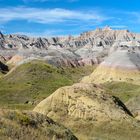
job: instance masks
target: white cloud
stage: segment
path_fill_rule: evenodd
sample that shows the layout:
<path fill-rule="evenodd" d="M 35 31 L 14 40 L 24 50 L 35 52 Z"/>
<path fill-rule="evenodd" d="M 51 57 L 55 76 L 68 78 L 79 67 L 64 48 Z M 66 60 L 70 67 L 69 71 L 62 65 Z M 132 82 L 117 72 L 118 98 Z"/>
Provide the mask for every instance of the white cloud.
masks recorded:
<path fill-rule="evenodd" d="M 60 29 L 54 29 L 56 30 L 49 29 L 51 30 L 47 30 L 40 32 L 33 32 L 35 31 L 31 32 L 15 32 L 11 34 L 16 34 L 25 35 L 33 37 L 53 37 L 57 35 L 58 36 L 63 36 L 62 33 L 63 32 L 65 31 Z"/>
<path fill-rule="evenodd" d="M 44 24 L 51 23 L 56 23 L 65 22 L 69 23 L 74 22 L 90 22 L 88 21 L 97 22 L 101 22 L 107 19 L 108 18 L 100 14 L 96 11 L 91 11 L 93 12 L 88 11 L 84 12 L 85 11 L 77 11 L 65 9 L 56 8 L 54 9 L 41 9 L 37 8 L 21 7 L 10 7 L 8 8 L 0 8 L 0 23 L 7 22 L 14 20 L 25 20 L 29 22 L 44 23 Z"/>
<path fill-rule="evenodd" d="M 127 29 L 129 27 L 125 25 L 112 25 L 109 27 L 116 29 Z"/>

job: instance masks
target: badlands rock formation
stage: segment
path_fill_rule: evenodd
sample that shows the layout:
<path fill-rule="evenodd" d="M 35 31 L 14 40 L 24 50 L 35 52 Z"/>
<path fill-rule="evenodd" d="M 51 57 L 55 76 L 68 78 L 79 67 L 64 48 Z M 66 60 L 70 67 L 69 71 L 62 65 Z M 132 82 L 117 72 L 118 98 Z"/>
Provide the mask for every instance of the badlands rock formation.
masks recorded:
<path fill-rule="evenodd" d="M 128 119 L 131 115 L 129 111 L 125 106 L 117 97 L 113 97 L 105 93 L 103 89 L 98 86 L 94 84 L 87 84 L 77 83 L 79 84 L 75 84 L 72 86 L 63 87 L 59 89 L 50 96 L 37 105 L 34 110 L 36 112 L 44 114 L 52 118 L 57 121 L 65 121 L 67 122 L 64 122 L 68 124 L 67 119 L 72 120 L 76 119 L 89 120 L 92 122 L 97 121 L 118 120 Z"/>
<path fill-rule="evenodd" d="M 102 29 L 96 29 L 96 30 L 83 33 L 80 35 L 75 37 L 71 36 L 67 37 L 63 37 L 41 38 L 36 38 L 30 37 L 23 35 L 4 35 L 0 32 L 0 51 L 1 49 L 0 55 L 1 55 L 8 59 L 16 55 L 23 57 L 25 61 L 25 59 L 36 58 L 40 57 L 42 59 L 48 60 L 49 63 L 60 66 L 73 66 L 73 67 L 81 65 L 90 65 L 97 64 L 104 60 L 105 57 L 111 52 L 117 50 L 121 48 L 125 48 L 128 50 L 130 47 L 135 49 L 139 51 L 140 49 L 140 35 L 138 34 L 132 33 L 127 30 L 113 30 L 108 27 L 106 27 Z"/>
<path fill-rule="evenodd" d="M 110 134 L 109 134 L 107 138 L 102 137 L 105 130 L 108 134 L 108 129 L 113 128 L 117 130 L 119 128 L 113 127 L 117 124 L 113 124 L 114 122 L 116 123 L 120 123 L 121 126 L 123 122 L 129 123 L 132 119 L 132 115 L 123 103 L 116 97 L 110 95 L 104 92 L 104 91 L 101 87 L 94 84 L 85 84 L 79 83 L 77 84 L 72 85 L 74 86 L 69 86 L 60 88 L 47 98 L 41 102 L 35 107 L 34 111 L 48 116 L 55 120 L 56 122 L 60 122 L 65 126 L 72 130 L 77 137 L 81 140 L 83 140 L 88 139 L 86 140 L 95 139 L 105 139 L 107 140 Z M 118 135 L 117 134 L 116 132 L 118 131 L 114 131 L 116 134 L 114 135 Z M 95 137 L 97 134 L 97 138 Z M 111 134 L 112 135 L 115 133 Z"/>
<path fill-rule="evenodd" d="M 82 82 L 89 83 L 101 83 L 115 81 L 123 82 L 127 82 L 136 84 L 140 84 L 140 53 L 139 51 L 125 50 L 117 50 L 109 55 L 96 69 L 92 74 L 88 76 L 83 78 L 82 81 Z"/>

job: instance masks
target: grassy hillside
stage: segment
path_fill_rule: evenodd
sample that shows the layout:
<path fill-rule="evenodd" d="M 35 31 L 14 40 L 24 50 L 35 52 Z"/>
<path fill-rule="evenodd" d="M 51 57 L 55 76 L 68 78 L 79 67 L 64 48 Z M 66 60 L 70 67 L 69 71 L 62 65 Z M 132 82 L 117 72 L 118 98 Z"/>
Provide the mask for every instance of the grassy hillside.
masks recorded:
<path fill-rule="evenodd" d="M 115 96 L 119 97 L 123 102 L 126 102 L 133 97 L 140 95 L 140 87 L 139 85 L 129 84 L 131 83 L 119 82 L 112 82 L 108 83 L 105 83 L 104 86 L 108 92 Z"/>
<path fill-rule="evenodd" d="M 134 121 L 135 120 L 129 122 L 125 121 L 122 122 L 121 120 L 119 121 L 113 121 L 100 123 L 96 122 L 90 123 L 92 124 L 87 124 L 85 120 L 83 122 L 82 120 L 80 124 L 75 124 L 75 128 L 71 129 L 74 133 L 79 139 L 80 140 L 139 140 L 140 138 L 140 122 L 136 121 L 138 122 Z M 81 125 L 83 126 L 85 127 L 81 127 Z"/>
<path fill-rule="evenodd" d="M 47 64 L 45 62 L 41 61 L 34 61 L 27 63 L 20 66 L 11 72 L 6 76 L 0 79 L 0 104 L 1 108 L 23 109 L 31 109 L 39 102 L 48 96 L 60 87 L 67 85 L 71 85 L 76 82 L 77 82 L 84 76 L 89 74 L 93 71 L 94 67 L 89 66 L 85 67 L 73 68 L 57 68 Z"/>
<path fill-rule="evenodd" d="M 31 112 L 22 112 L 16 111 L 0 110 L 0 140 L 23 140 L 46 140 L 54 140 L 58 139 L 65 140 L 77 140 L 77 139 L 72 133 L 72 132 L 63 126 L 55 122 L 51 119 L 46 116 L 37 113 Z"/>

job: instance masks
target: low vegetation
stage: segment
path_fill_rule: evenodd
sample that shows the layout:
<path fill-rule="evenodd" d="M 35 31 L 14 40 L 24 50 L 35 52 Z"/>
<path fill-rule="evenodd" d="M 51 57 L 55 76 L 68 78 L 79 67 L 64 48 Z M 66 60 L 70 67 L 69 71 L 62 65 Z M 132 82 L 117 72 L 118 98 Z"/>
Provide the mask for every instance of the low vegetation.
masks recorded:
<path fill-rule="evenodd" d="M 114 121 L 106 122 L 102 123 L 94 122 L 90 124 L 85 121 L 81 121 L 81 123 L 79 124 L 75 124 L 75 127 L 72 129 L 71 129 L 74 133 L 79 139 L 80 140 L 139 140 L 140 136 L 140 123 L 135 121 L 128 122 L 126 121 Z"/>
<path fill-rule="evenodd" d="M 89 74 L 93 71 L 94 67 L 90 66 L 75 68 L 59 68 L 49 65 L 45 62 L 41 61 L 34 61 L 24 64 L 21 65 L 4 77 L 0 79 L 0 104 L 1 108 L 20 109 L 31 109 L 38 103 L 42 100 L 47 97 L 57 89 L 62 86 L 71 85 L 76 82 L 80 81 L 80 79 L 84 76 Z"/>
<path fill-rule="evenodd" d="M 135 85 L 130 83 L 122 82 L 108 82 L 110 83 L 105 83 L 104 86 L 108 92 L 109 93 L 120 98 L 124 103 L 126 102 L 133 97 L 139 96 L 140 92 L 140 87 L 139 85 Z"/>
<path fill-rule="evenodd" d="M 55 122 L 46 116 L 37 113 L 31 112 L 25 112 L 14 111 L 4 110 L 0 110 L 0 140 L 30 140 L 53 140 L 59 139 L 64 140 L 77 140 L 77 138 L 73 135 L 71 131 L 63 126 Z"/>

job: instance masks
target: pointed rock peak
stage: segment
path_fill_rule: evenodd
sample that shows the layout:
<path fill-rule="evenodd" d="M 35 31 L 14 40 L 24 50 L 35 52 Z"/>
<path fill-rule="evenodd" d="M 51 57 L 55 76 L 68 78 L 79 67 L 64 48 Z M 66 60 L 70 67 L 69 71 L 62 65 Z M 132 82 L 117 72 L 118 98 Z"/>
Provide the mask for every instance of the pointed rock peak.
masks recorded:
<path fill-rule="evenodd" d="M 99 28 L 96 28 L 96 31 L 101 31 L 103 29 Z"/>
<path fill-rule="evenodd" d="M 127 30 L 125 31 L 129 33 L 131 31 Z"/>
<path fill-rule="evenodd" d="M 111 30 L 113 29 L 109 26 L 106 26 L 102 29 L 105 30 Z"/>

